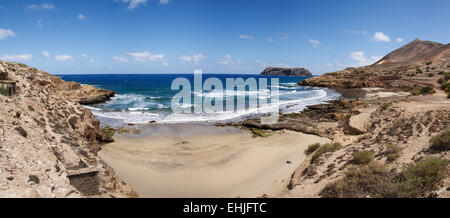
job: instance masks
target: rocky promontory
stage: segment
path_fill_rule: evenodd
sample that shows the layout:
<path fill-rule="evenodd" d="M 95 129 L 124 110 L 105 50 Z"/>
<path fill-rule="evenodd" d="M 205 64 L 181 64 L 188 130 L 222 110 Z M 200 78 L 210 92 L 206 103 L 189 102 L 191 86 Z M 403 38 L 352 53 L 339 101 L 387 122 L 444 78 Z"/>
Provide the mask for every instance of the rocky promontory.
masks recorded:
<path fill-rule="evenodd" d="M 136 193 L 123 182 L 115 173 L 97 154 L 103 144 L 112 140 L 99 126 L 99 122 L 89 110 L 82 106 L 83 100 L 106 94 L 107 92 L 72 82 L 66 82 L 61 79 L 50 74 L 22 64 L 0 61 L 0 83 L 9 85 L 1 87 L 3 91 L 0 96 L 0 197 L 137 197 Z M 108 98 L 100 97 L 104 100 Z"/>
<path fill-rule="evenodd" d="M 286 76 L 305 77 L 312 76 L 312 73 L 306 69 L 302 68 L 283 68 L 271 67 L 267 67 L 261 74 L 261 75 L 276 76 Z"/>

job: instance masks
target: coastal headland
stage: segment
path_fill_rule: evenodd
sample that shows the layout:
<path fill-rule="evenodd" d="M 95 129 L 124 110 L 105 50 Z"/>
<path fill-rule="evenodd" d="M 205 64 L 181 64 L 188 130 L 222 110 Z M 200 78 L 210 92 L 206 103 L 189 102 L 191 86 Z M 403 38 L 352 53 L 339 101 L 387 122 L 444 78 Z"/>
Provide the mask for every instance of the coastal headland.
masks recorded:
<path fill-rule="evenodd" d="M 128 126 L 120 131 L 100 128 L 99 121 L 82 105 L 107 101 L 114 93 L 89 86 L 66 82 L 42 71 L 18 63 L 0 62 L 0 71 L 5 80 L 16 83 L 15 90 L 0 96 L 1 105 L 0 154 L 0 195 L 16 197 L 138 197 L 199 197 L 450 197 L 449 161 L 450 109 L 449 87 L 450 71 L 450 45 L 417 40 L 391 53 L 373 65 L 329 73 L 299 82 L 303 86 L 326 87 L 340 91 L 344 97 L 324 104 L 312 105 L 297 113 L 281 114 L 277 124 L 261 124 L 258 117 L 224 124 L 161 124 L 155 123 Z"/>

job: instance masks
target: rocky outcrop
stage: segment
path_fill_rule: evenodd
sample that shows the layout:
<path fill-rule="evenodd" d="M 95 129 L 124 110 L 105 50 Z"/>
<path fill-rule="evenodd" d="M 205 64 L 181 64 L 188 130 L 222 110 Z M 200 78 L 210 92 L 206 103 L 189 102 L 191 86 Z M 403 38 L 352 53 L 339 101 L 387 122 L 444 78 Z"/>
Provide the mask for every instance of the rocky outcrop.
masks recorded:
<path fill-rule="evenodd" d="M 40 85 L 47 86 L 51 87 L 57 90 L 57 94 L 62 98 L 72 100 L 84 105 L 96 104 L 103 103 L 110 100 L 110 98 L 114 96 L 116 92 L 109 90 L 99 89 L 91 85 L 82 85 L 78 83 L 74 82 L 67 82 L 56 76 L 51 76 L 47 74 L 46 78 L 41 78 L 37 81 Z"/>
<path fill-rule="evenodd" d="M 261 74 L 261 75 L 280 76 L 286 76 L 305 77 L 312 76 L 311 72 L 306 69 L 302 68 L 285 68 L 267 67 Z"/>
<path fill-rule="evenodd" d="M 340 71 L 328 73 L 320 76 L 301 81 L 298 85 L 305 86 L 325 87 L 336 88 L 354 88 L 377 87 L 393 90 L 401 90 L 406 87 L 419 88 L 425 86 L 439 87 L 438 81 L 440 72 L 446 72 L 450 70 L 450 44 L 446 45 L 428 41 L 416 40 L 394 51 L 387 55 L 379 61 L 372 65 L 358 68 L 350 68 Z"/>
<path fill-rule="evenodd" d="M 20 64 L 0 61 L 1 69 L 8 74 L 8 79 L 16 82 L 16 93 L 11 96 L 0 95 L 0 196 L 5 197 L 137 197 L 136 193 L 117 177 L 113 170 L 96 155 L 101 148 L 102 144 L 111 140 L 99 127 L 99 122 L 90 111 L 78 103 L 77 98 L 83 98 L 83 87 L 78 84 L 66 82 L 45 72 Z M 76 98 L 68 93 L 69 89 L 76 90 Z M 64 86 L 67 90 L 61 91 Z"/>

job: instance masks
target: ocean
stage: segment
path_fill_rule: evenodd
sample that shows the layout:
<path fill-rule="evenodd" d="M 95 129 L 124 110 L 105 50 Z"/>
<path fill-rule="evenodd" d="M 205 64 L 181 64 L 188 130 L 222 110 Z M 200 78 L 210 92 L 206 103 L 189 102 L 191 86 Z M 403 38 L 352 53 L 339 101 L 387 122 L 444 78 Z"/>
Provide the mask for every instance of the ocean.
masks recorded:
<path fill-rule="evenodd" d="M 116 96 L 110 101 L 101 104 L 85 106 L 101 121 L 101 126 L 119 126 L 125 124 L 143 124 L 151 122 L 164 123 L 180 123 L 203 122 L 213 123 L 222 122 L 236 121 L 258 115 L 258 110 L 254 106 L 253 108 L 246 104 L 246 108 L 230 112 L 204 113 L 173 113 L 171 107 L 171 101 L 173 96 L 179 92 L 179 90 L 171 90 L 172 81 L 177 78 L 182 77 L 188 79 L 191 83 L 193 88 L 193 82 L 194 78 L 193 74 L 116 74 L 100 75 L 60 75 L 65 81 L 74 81 L 79 83 L 92 85 L 98 88 L 112 90 L 116 91 Z M 278 105 L 282 113 L 286 113 L 299 112 L 304 109 L 309 105 L 321 104 L 327 101 L 337 99 L 340 95 L 336 92 L 326 88 L 301 87 L 296 85 L 299 81 L 306 79 L 308 77 L 275 77 L 279 79 L 279 100 Z M 235 91 L 233 96 L 227 92 L 220 92 L 214 91 L 199 93 L 191 91 L 192 96 L 201 96 L 204 98 L 223 97 L 224 105 L 227 98 L 236 98 L 240 95 L 245 95 L 248 102 L 249 95 L 256 95 L 261 100 L 266 92 L 260 91 L 255 91 L 243 92 Z M 268 78 L 268 90 L 271 87 L 270 80 L 274 76 L 246 75 L 214 74 L 203 74 L 203 81 L 209 78 L 219 78 L 226 88 L 225 82 L 226 78 L 242 78 L 245 80 L 249 78 L 254 78 L 258 81 L 261 78 Z M 185 108 L 194 107 L 193 102 L 177 106 Z"/>

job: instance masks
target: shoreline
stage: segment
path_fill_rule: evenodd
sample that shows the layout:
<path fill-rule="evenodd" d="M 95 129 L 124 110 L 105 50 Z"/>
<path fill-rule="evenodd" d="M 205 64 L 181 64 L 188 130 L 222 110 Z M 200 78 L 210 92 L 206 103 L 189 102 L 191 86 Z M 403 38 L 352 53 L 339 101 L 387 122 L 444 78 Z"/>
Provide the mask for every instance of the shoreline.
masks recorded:
<path fill-rule="evenodd" d="M 268 132 L 266 137 L 255 137 L 248 131 L 238 129 L 234 127 L 219 127 L 208 125 L 177 124 L 175 125 L 165 124 L 145 127 L 139 135 L 122 134 L 115 137 L 116 142 L 105 145 L 99 154 L 109 165 L 113 167 L 119 176 L 142 197 L 260 197 L 266 195 L 278 195 L 287 189 L 292 173 L 306 158 L 304 151 L 308 145 L 315 143 L 326 143 L 331 140 L 316 136 L 290 131 L 280 131 Z M 147 134 L 155 129 L 159 129 L 151 135 Z M 185 134 L 175 136 L 178 131 Z"/>

